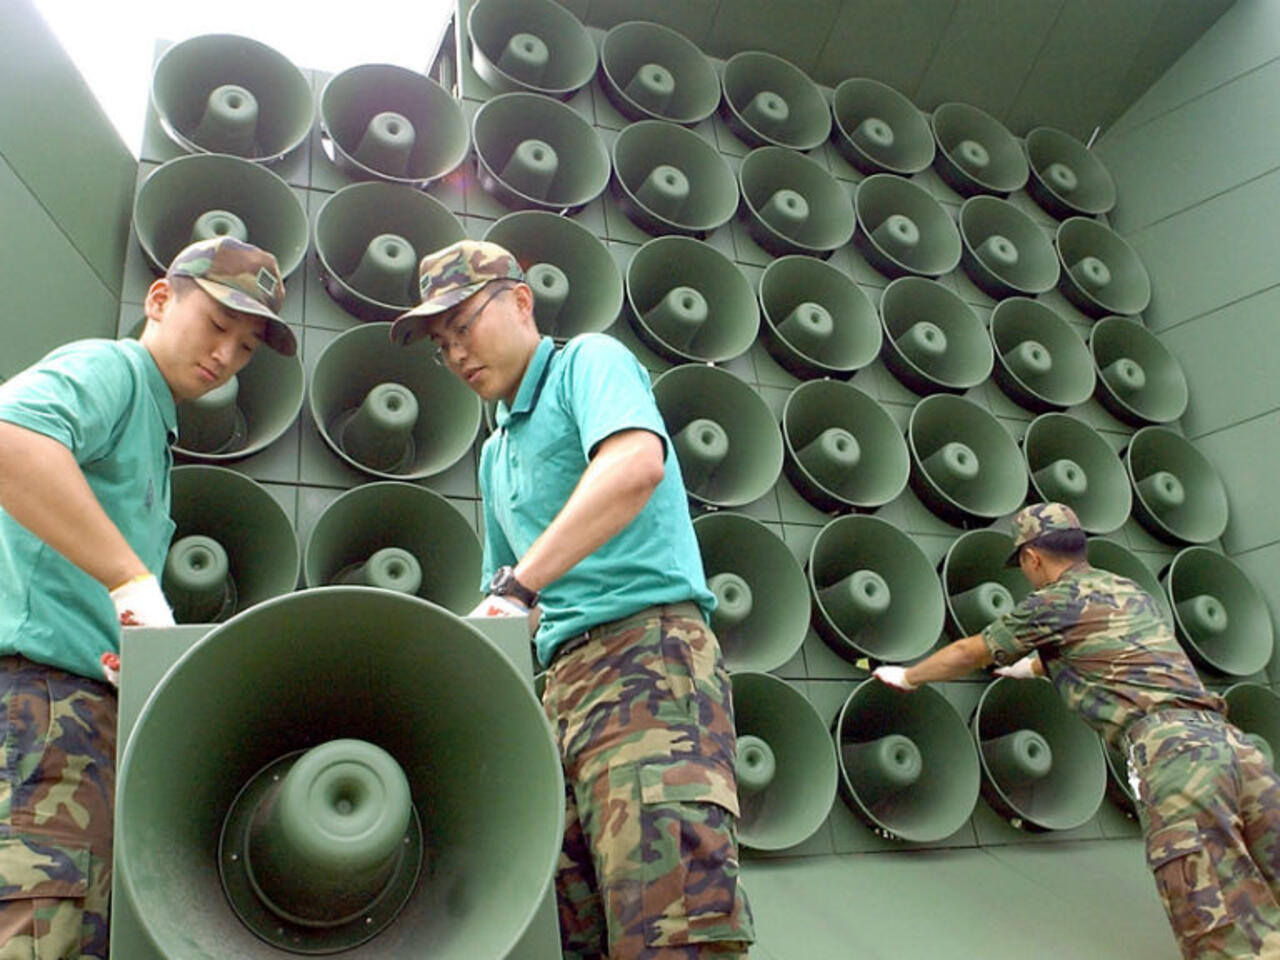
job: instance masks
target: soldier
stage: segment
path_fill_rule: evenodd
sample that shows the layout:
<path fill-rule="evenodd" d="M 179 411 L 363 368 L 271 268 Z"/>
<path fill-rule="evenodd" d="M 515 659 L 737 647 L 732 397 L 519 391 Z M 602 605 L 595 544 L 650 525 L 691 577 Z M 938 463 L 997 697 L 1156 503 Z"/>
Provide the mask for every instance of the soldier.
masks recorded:
<path fill-rule="evenodd" d="M 1086 559 L 1086 538 L 1072 509 L 1052 502 L 1026 507 L 1012 519 L 1015 547 L 1008 564 L 1019 566 L 1034 590 L 1024 600 L 977 635 L 958 640 L 912 667 L 880 666 L 874 673 L 883 682 L 908 692 L 925 683 L 953 679 L 994 662 L 999 675 L 1026 678 L 1048 674 L 1067 703 L 1112 745 L 1127 753 L 1151 870 L 1184 958 L 1280 957 L 1280 780 L 1261 754 L 1225 717 L 1223 700 L 1205 689 L 1156 602 L 1133 581 L 1090 566 Z"/>
<path fill-rule="evenodd" d="M 170 626 L 174 620 L 158 583 L 174 526 L 169 516 L 171 444 L 176 438 L 176 401 L 195 399 L 223 384 L 247 363 L 261 341 L 289 356 L 296 351 L 295 337 L 277 315 L 285 292 L 274 256 L 229 237 L 191 244 L 174 259 L 165 278 L 154 281 L 145 298 L 146 325 L 139 340 L 83 340 L 59 348 L 0 387 L 0 693 L 4 775 L 0 782 L 0 957 L 107 957 L 116 741 L 116 696 L 110 678 L 122 626 Z"/>
<path fill-rule="evenodd" d="M 484 603 L 472 614 L 529 616 L 539 662 L 548 670 L 543 704 L 557 738 L 566 774 L 566 831 L 556 883 L 564 957 L 633 960 L 745 956 L 753 934 L 747 901 L 737 881 L 735 742 L 729 684 L 716 639 L 706 624 L 715 599 L 707 590 L 680 473 L 644 369 L 626 348 L 601 333 L 575 337 L 559 350 L 535 326 L 533 294 L 515 257 L 495 244 L 463 240 L 423 258 L 420 268 L 421 305 L 395 321 L 390 336 L 399 345 L 430 336 L 438 359 L 486 401 L 496 401 L 495 430 L 484 444 L 479 471 L 484 521 Z"/>

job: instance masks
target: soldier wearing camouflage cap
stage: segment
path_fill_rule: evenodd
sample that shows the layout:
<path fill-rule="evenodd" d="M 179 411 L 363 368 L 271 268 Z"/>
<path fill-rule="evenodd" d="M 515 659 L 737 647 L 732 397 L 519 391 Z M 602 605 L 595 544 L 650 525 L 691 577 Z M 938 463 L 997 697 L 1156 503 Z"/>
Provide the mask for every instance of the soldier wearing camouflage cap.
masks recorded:
<path fill-rule="evenodd" d="M 881 681 L 908 692 L 925 683 L 954 679 L 995 662 L 997 675 L 1027 680 L 1048 675 L 1066 703 L 1127 758 L 1138 814 L 1145 833 L 1147 860 L 1182 954 L 1187 958 L 1280 957 L 1280 779 L 1257 748 L 1226 720 L 1224 701 L 1204 688 L 1158 603 L 1133 581 L 1091 566 L 1086 559 L 1086 538 L 1073 509 L 1057 502 L 1024 507 L 1013 519 L 1014 550 L 1009 563 L 1019 566 L 1034 590 L 977 635 L 961 638 L 912 667 L 880 666 L 874 673 Z"/>
<path fill-rule="evenodd" d="M 0 899 L 0 956 L 107 957 L 116 726 L 115 680 L 122 627 L 174 624 L 159 583 L 173 530 L 170 514 L 171 446 L 176 439 L 176 402 L 195 399 L 229 381 L 263 344 L 288 355 L 296 351 L 296 339 L 279 317 L 285 289 L 272 254 L 228 237 L 194 243 L 178 254 L 165 277 L 154 281 L 143 304 L 147 322 L 138 340 L 83 340 L 64 345 L 0 386 L 0 693 L 9 723 L 3 742 L 3 768 L 23 775 L 9 780 L 0 813 L 0 885 L 10 892 Z"/>
<path fill-rule="evenodd" d="M 577 336 L 560 348 L 536 330 L 533 293 L 516 258 L 501 246 L 467 239 L 426 256 L 420 266 L 421 304 L 395 321 L 390 338 L 403 346 L 430 337 L 429 352 L 483 398 L 495 403 L 495 429 L 483 446 L 479 473 L 485 529 L 483 588 L 489 594 L 472 616 L 526 616 L 547 678 L 543 704 L 557 737 L 566 774 L 566 827 L 557 887 L 563 953 L 567 957 L 744 957 L 754 936 L 748 903 L 737 879 L 735 740 L 727 672 L 707 620 L 715 601 L 706 584 L 679 468 L 645 370 L 624 346 L 602 333 Z M 652 865 L 642 878 L 637 864 Z"/>

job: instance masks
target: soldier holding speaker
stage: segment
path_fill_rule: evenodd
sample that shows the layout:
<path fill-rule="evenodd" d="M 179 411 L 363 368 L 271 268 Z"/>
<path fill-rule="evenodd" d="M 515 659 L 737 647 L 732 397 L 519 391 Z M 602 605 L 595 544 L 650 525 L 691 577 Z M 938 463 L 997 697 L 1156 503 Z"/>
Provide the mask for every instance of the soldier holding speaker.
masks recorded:
<path fill-rule="evenodd" d="M 496 244 L 465 240 L 425 256 L 420 267 L 421 304 L 395 321 L 391 336 L 400 345 L 430 336 L 441 361 L 483 399 L 496 402 L 495 429 L 484 445 L 479 468 L 485 524 L 484 579 L 488 596 L 472 615 L 529 617 L 539 660 L 548 670 L 543 704 L 557 739 L 566 776 L 566 830 L 556 886 L 564 957 L 669 960 L 677 958 L 744 957 L 754 937 L 749 907 L 738 881 L 736 749 L 728 675 L 707 618 L 715 602 L 706 585 L 679 469 L 644 370 L 626 348 L 601 333 L 578 336 L 559 349 L 535 327 L 532 292 L 515 257 Z"/>
<path fill-rule="evenodd" d="M 1024 507 L 1013 519 L 1015 549 L 1008 564 L 1018 565 L 1033 588 L 1028 597 L 976 635 L 960 639 L 911 667 L 881 666 L 874 673 L 884 683 L 908 692 L 926 683 L 957 678 L 994 662 L 999 675 L 1026 678 L 1048 675 L 1067 703 L 1111 744 L 1128 753 L 1129 774 L 1145 836 L 1148 862 L 1184 958 L 1280 957 L 1280 779 L 1260 752 L 1226 718 L 1223 700 L 1205 689 L 1155 600 L 1130 580 L 1090 566 L 1085 558 L 1086 539 L 1074 511 L 1059 503 Z"/>

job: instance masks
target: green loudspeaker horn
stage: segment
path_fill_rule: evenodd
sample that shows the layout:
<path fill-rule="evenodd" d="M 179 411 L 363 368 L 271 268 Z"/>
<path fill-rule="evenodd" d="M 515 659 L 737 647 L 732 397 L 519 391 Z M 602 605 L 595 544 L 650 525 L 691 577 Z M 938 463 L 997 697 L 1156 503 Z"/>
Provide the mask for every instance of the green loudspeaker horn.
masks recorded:
<path fill-rule="evenodd" d="M 509 250 L 522 265 L 535 299 L 535 317 L 539 330 L 561 342 L 582 333 L 603 331 L 612 325 L 620 313 L 624 296 L 623 279 L 617 264 L 602 242 L 583 226 L 568 218 L 542 211 L 526 211 L 507 215 L 489 227 L 483 238 Z"/>
<path fill-rule="evenodd" d="M 931 511 L 956 526 L 984 524 L 1015 511 L 1025 500 L 1028 478 L 1018 447 L 1011 435 L 992 414 L 968 399 L 938 394 L 924 399 L 914 407 L 909 421 L 907 437 L 912 460 L 911 485 L 919 497 Z"/>
<path fill-rule="evenodd" d="M 972 636 L 1009 611 L 1028 594 L 1030 585 L 1018 569 L 1007 566 L 1006 562 L 1013 549 L 1013 538 L 1004 532 L 990 529 L 968 531 L 956 539 L 946 553 L 941 566 L 941 581 L 946 600 L 948 634 L 954 638 Z"/>
<path fill-rule="evenodd" d="M 310 409 L 322 436 L 333 452 L 357 470 L 388 479 L 417 480 L 433 475 L 453 465 L 469 451 L 479 429 L 482 402 L 456 376 L 430 358 L 431 343 L 425 339 L 409 347 L 394 346 L 389 339 L 389 324 L 368 324 L 351 329 L 334 339 L 317 358 L 310 386 Z"/>
<path fill-rule="evenodd" d="M 721 93 L 719 79 L 714 68 L 698 47 L 683 35 L 662 25 L 643 21 L 618 23 L 605 36 L 601 47 L 599 76 L 603 90 L 616 109 L 629 120 L 660 119 L 686 125 L 696 124 L 710 116 L 719 104 Z"/>
<path fill-rule="evenodd" d="M 626 272 L 626 315 L 645 344 L 671 362 L 721 362 L 737 357 L 751 347 L 759 328 L 759 307 L 749 281 L 734 264 L 710 245 L 685 237 L 660 237 L 645 243 L 632 257 Z"/>
<path fill-rule="evenodd" d="M 732 131 L 739 139 L 753 147 L 775 145 L 803 151 L 815 148 L 829 137 L 831 126 L 830 110 L 820 90 L 804 72 L 780 57 L 760 51 L 744 51 L 734 55 L 724 64 L 722 115 Z"/>
<path fill-rule="evenodd" d="M 1090 537 L 1087 546 L 1087 560 L 1093 566 L 1108 571 L 1135 581 L 1144 591 L 1154 598 L 1166 618 L 1172 620 L 1172 613 L 1165 591 L 1152 571 L 1137 555 L 1111 540 L 1101 537 Z"/>
<path fill-rule="evenodd" d="M 1275 759 L 1280 753 L 1280 696 L 1267 687 L 1254 683 L 1238 683 L 1228 688 L 1224 693 L 1228 717 L 1264 755 L 1270 765 L 1275 769 Z"/>
<path fill-rule="evenodd" d="M 847 509 L 872 510 L 894 499 L 906 488 L 910 467 L 905 440 L 895 421 L 876 401 L 855 386 L 838 381 L 823 380 L 801 384 L 788 397 L 783 410 L 782 426 L 786 452 L 785 469 L 789 479 L 807 500 L 824 511 L 833 512 Z"/>
<path fill-rule="evenodd" d="M 992 346 L 984 325 L 973 309 L 953 291 L 937 282 L 918 277 L 903 277 L 892 282 L 883 292 L 880 308 L 884 336 L 882 355 L 886 366 L 907 387 L 920 394 L 942 392 L 961 393 L 983 382 L 991 374 L 994 361 Z"/>
<path fill-rule="evenodd" d="M 941 634 L 944 616 L 944 604 L 939 582 L 926 556 L 908 536 L 889 523 L 874 517 L 851 515 L 834 519 L 819 532 L 811 548 L 807 572 L 813 596 L 813 624 L 824 640 L 842 656 L 851 661 L 867 658 L 878 661 L 902 662 L 915 659 L 931 649 Z"/>
<path fill-rule="evenodd" d="M 482 561 L 481 542 L 469 523 L 451 503 L 431 490 L 412 484 L 391 481 L 366 484 L 341 494 L 318 516 L 308 538 L 304 553 L 304 578 L 307 588 L 335 584 L 360 584 L 422 597 L 461 615 L 472 609 L 482 598 L 479 589 Z"/>
<path fill-rule="evenodd" d="M 1054 218 L 1061 220 L 1077 215 L 1094 216 L 1108 213 L 1115 207 L 1117 194 L 1114 180 L 1104 164 L 1082 143 L 1062 131 L 1040 126 L 1026 135 L 1026 148 L 1030 163 L 1030 177 L 1026 189 L 1040 206 Z"/>
<path fill-rule="evenodd" d="M 1090 218 L 1074 217 L 1063 222 L 1057 230 L 1056 241 L 1061 268 L 1058 285 L 1064 295 L 1084 313 L 1099 318 L 1109 314 L 1132 316 L 1144 311 L 1151 300 L 1151 285 L 1147 270 L 1132 247 L 1116 233 Z"/>
<path fill-rule="evenodd" d="M 600 195 L 608 183 L 611 168 L 609 154 L 593 127 L 569 106 L 536 94 L 512 93 L 498 96 L 481 106 L 473 120 L 473 140 L 475 145 L 477 173 L 481 187 L 506 207 L 517 209 L 539 209 L 572 214 Z"/>
<path fill-rule="evenodd" d="M 930 277 L 939 277 L 954 270 L 961 260 L 962 244 L 956 224 L 941 205 L 925 189 L 910 181 L 890 174 L 877 174 L 866 178 L 858 187 L 854 198 L 859 229 L 854 236 L 855 244 L 872 266 L 884 275 L 897 278 L 911 274 Z"/>
<path fill-rule="evenodd" d="M 229 154 L 268 164 L 279 160 L 299 146 L 309 135 L 314 107 L 311 87 L 305 75 L 289 60 L 270 47 L 246 37 L 227 35 L 204 35 L 173 44 L 158 60 L 151 78 L 151 94 L 162 128 L 184 150 L 194 153 Z"/>
<path fill-rule="evenodd" d="M 1170 422 L 1182 417 L 1189 401 L 1189 389 L 1183 370 L 1171 351 L 1138 321 L 1120 317 L 1107 317 L 1095 324 L 1090 337 L 1090 349 L 1097 368 L 1097 397 L 1115 417 L 1137 426 Z"/>
<path fill-rule="evenodd" d="M 358 183 L 342 188 L 324 201 L 315 218 L 315 249 L 323 285 L 330 296 L 348 312 L 364 320 L 390 321 L 418 302 L 418 263 L 422 256 L 466 237 L 459 220 L 432 196 L 406 187 L 384 183 Z"/>
<path fill-rule="evenodd" d="M 1037 417 L 1029 426 L 1023 440 L 1023 451 L 1036 501 L 1065 503 L 1074 509 L 1084 531 L 1097 534 L 1108 533 L 1121 527 L 1129 517 L 1132 496 L 1125 468 L 1109 443 L 1094 429 L 1067 414 L 1049 413 Z"/>
<path fill-rule="evenodd" d="M 1250 676 L 1263 670 L 1270 661 L 1274 642 L 1273 626 L 1267 606 L 1253 582 L 1234 561 L 1206 547 L 1188 547 L 1176 554 L 1162 577 L 1173 609 L 1178 637 L 1189 654 L 1201 665 L 1219 674 L 1236 677 Z"/>
<path fill-rule="evenodd" d="M 759 283 L 759 296 L 765 322 L 764 344 L 776 361 L 792 374 L 803 379 L 831 376 L 844 378 L 873 361 L 879 352 L 882 338 L 877 311 L 865 293 L 848 275 L 825 262 L 806 256 L 789 256 L 775 260 L 765 269 Z"/>
<path fill-rule="evenodd" d="M 1135 494 L 1133 506 L 1134 516 L 1156 537 L 1170 543 L 1202 544 L 1217 539 L 1225 531 L 1229 512 L 1225 487 L 1208 459 L 1189 441 L 1169 428 L 1152 426 L 1143 428 L 1134 434 L 1125 455 L 1126 463 Z"/>
<path fill-rule="evenodd" d="M 774 255 L 807 254 L 824 258 L 850 241 L 856 228 L 852 202 L 846 189 L 816 161 L 783 147 L 769 146 L 750 151 L 739 170 L 744 220 L 751 236 L 760 246 Z"/>
<path fill-rule="evenodd" d="M 965 197 L 985 193 L 1005 195 L 1023 188 L 1028 181 L 1029 167 L 1020 142 L 1004 125 L 982 110 L 966 104 L 953 102 L 940 105 L 933 113 L 932 124 L 938 147 L 935 163 L 937 170 L 947 184 Z"/>
<path fill-rule="evenodd" d="M 471 39 L 472 64 L 477 74 L 496 92 L 529 91 L 565 100 L 590 80 L 597 68 L 596 46 L 580 21 L 554 0 L 478 0 L 467 17 L 467 32 Z"/>
<path fill-rule="evenodd" d="M 714 367 L 680 366 L 667 371 L 654 381 L 653 393 L 671 439 L 689 497 L 714 507 L 735 507 L 751 503 L 768 493 L 780 474 L 783 458 L 783 444 L 779 427 L 764 400 L 752 388 L 732 374 Z"/>
<path fill-rule="evenodd" d="M 971 728 L 978 745 L 983 771 L 982 795 L 997 812 L 1018 827 L 1036 831 L 1073 829 L 1087 822 L 1098 811 L 1106 791 L 1106 764 L 1102 743 L 1096 734 L 1064 704 L 1053 685 L 1044 679 L 999 678 L 986 688 L 971 720 Z"/>
<path fill-rule="evenodd" d="M 645 120 L 630 125 L 617 136 L 613 148 L 613 193 L 624 213 L 643 230 L 653 234 L 679 234 L 701 238 L 727 222 L 737 209 L 739 194 L 733 173 L 719 152 L 695 133 L 672 123 L 656 120 Z"/>
<path fill-rule="evenodd" d="M 835 720 L 833 732 L 839 754 L 841 794 L 850 808 L 875 830 L 893 838 L 920 843 L 936 842 L 952 835 L 964 825 L 976 806 L 980 787 L 979 757 L 963 719 L 939 692 L 927 687 L 908 695 L 868 678 L 851 693 Z"/>
<path fill-rule="evenodd" d="M 737 822 L 739 840 L 748 849 L 778 850 L 796 846 L 817 831 L 825 821 L 834 802 L 837 786 L 837 761 L 833 743 L 820 716 L 803 696 L 785 681 L 762 672 L 745 672 L 732 675 L 733 702 L 737 735 L 737 777 L 741 815 Z"/>
<path fill-rule="evenodd" d="M 745 516 L 724 512 L 705 514 L 693 522 L 709 587 L 719 601 L 711 621 L 730 671 L 772 671 L 785 665 L 798 653 L 807 632 L 810 612 L 808 586 L 801 567 L 785 543 L 764 524 Z"/>
<path fill-rule="evenodd" d="M 192 242 L 227 235 L 246 240 L 274 254 L 283 277 L 288 277 L 300 264 L 306 251 L 308 229 L 305 211 L 297 195 L 279 176 L 258 165 L 232 156 L 200 155 L 176 158 L 155 169 L 137 191 L 134 207 L 134 223 L 140 244 L 153 270 L 163 275 L 175 255 Z"/>
<path fill-rule="evenodd" d="M 268 599 L 288 593 L 297 586 L 300 569 L 300 550 L 289 516 L 267 490 L 244 475 L 222 467 L 195 465 L 173 469 L 171 515 L 176 527 L 161 582 L 179 624 L 218 622 Z"/>
<path fill-rule="evenodd" d="M 885 172 L 908 176 L 925 171 L 934 159 L 935 147 L 928 121 L 910 100 L 893 88 L 869 78 L 848 78 L 835 87 L 832 105 L 834 124 L 832 139 L 843 156 L 862 172 L 869 175 Z"/>
<path fill-rule="evenodd" d="M 1075 329 L 1052 309 L 1037 301 L 1015 296 L 998 304 L 990 317 L 990 332 L 996 355 L 994 378 L 1003 391 L 1019 405 L 1038 413 L 1065 409 L 1085 402 L 1094 391 L 1096 378 L 1091 354 Z"/>
<path fill-rule="evenodd" d="M 331 161 L 350 177 L 362 180 L 376 179 L 421 188 L 459 168 L 469 149 L 469 130 L 459 103 L 429 77 L 404 68 L 386 64 L 369 64 L 348 68 L 329 79 L 320 95 L 319 110 L 323 149 Z"/>
<path fill-rule="evenodd" d="M 1058 281 L 1059 265 L 1053 246 L 1039 225 L 1010 202 L 989 196 L 975 196 L 965 201 L 960 210 L 959 223 L 963 243 L 962 262 L 965 270 L 977 286 L 999 301 L 1019 294 L 1032 296 L 1052 290 Z"/>
<path fill-rule="evenodd" d="M 398 958 L 432 956 L 447 960 L 508 956 L 530 925 L 551 883 L 562 840 L 563 783 L 555 745 L 529 684 L 500 650 L 467 623 L 425 601 L 382 590 L 333 586 L 280 598 L 232 620 L 201 640 L 165 675 L 144 706 L 120 765 L 115 865 L 125 895 L 157 957 L 230 956 L 254 958 L 296 953 Z"/>

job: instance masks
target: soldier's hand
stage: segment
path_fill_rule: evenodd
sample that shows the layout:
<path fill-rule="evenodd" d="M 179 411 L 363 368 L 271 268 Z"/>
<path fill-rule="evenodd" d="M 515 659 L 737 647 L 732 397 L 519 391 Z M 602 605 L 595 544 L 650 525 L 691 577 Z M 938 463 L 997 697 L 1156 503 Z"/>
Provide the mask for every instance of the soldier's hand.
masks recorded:
<path fill-rule="evenodd" d="M 472 617 L 528 617 L 529 609 L 512 597 L 490 594 L 475 608 L 467 616 Z"/>
<path fill-rule="evenodd" d="M 1041 675 L 1038 669 L 1039 657 L 1035 654 L 1030 654 L 1011 665 L 996 668 L 993 672 L 996 676 L 1020 679 L 1028 679 L 1037 677 Z"/>
<path fill-rule="evenodd" d="M 135 578 L 109 592 L 122 627 L 162 627 L 175 625 L 173 613 L 163 594 L 159 582 L 153 574 L 146 574 Z"/>
<path fill-rule="evenodd" d="M 914 691 L 918 686 L 908 681 L 905 667 L 884 665 L 875 669 L 872 675 L 882 683 L 903 691 Z"/>

